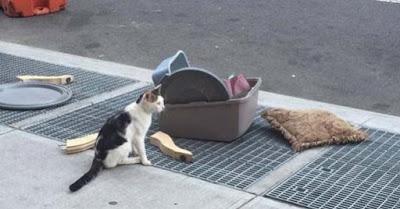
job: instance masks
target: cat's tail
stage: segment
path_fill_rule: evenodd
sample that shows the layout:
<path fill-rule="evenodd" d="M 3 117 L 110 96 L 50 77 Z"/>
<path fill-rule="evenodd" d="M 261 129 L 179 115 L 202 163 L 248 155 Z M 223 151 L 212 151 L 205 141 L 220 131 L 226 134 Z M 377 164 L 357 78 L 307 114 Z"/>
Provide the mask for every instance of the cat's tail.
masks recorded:
<path fill-rule="evenodd" d="M 101 159 L 99 159 L 95 158 L 92 163 L 90 170 L 84 174 L 84 175 L 75 182 L 69 186 L 70 191 L 73 192 L 74 192 L 80 189 L 85 185 L 91 181 L 94 177 L 96 177 L 99 172 L 103 167 L 103 164 Z"/>

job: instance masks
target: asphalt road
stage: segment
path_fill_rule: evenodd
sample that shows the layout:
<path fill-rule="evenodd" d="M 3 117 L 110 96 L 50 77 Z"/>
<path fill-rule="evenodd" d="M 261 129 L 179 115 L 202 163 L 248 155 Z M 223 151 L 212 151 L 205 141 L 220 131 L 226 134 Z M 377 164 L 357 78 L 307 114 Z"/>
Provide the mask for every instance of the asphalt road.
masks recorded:
<path fill-rule="evenodd" d="M 67 10 L 52 15 L 29 18 L 9 18 L 0 14 L 0 40 L 7 41 L 143 67 L 154 68 L 163 59 L 182 49 L 188 54 L 192 65 L 210 70 L 221 76 L 242 72 L 247 76 L 259 76 L 263 78 L 262 90 L 343 105 L 400 116 L 400 4 L 380 2 L 373 0 L 279 0 L 222 1 L 213 0 L 190 1 L 176 0 L 70 0 Z"/>

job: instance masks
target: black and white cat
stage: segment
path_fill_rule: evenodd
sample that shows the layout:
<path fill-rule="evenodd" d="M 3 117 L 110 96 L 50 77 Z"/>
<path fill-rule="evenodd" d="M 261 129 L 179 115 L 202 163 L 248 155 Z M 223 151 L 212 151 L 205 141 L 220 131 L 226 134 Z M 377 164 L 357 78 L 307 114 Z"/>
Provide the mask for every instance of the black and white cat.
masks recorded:
<path fill-rule="evenodd" d="M 152 113 L 161 112 L 164 108 L 164 99 L 159 94 L 159 89 L 154 89 L 143 94 L 138 98 L 136 102 L 129 105 L 122 111 L 119 112 L 107 120 L 101 129 L 97 137 L 95 147 L 95 155 L 90 169 L 85 174 L 69 187 L 71 192 L 75 192 L 85 185 L 95 177 L 102 168 L 112 168 L 118 165 L 127 164 L 134 164 L 141 163 L 144 165 L 151 165 L 151 162 L 147 158 L 144 141 L 152 120 Z M 130 152 L 133 152 L 134 157 L 129 157 Z"/>

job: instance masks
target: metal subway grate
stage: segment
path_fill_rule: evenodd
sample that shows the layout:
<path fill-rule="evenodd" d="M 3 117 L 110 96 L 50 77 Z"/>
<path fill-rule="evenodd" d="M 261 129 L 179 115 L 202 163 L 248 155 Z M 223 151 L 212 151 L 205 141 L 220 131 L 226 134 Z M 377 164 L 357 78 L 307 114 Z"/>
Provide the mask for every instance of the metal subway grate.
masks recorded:
<path fill-rule="evenodd" d="M 179 146 L 193 152 L 195 161 L 191 164 L 186 163 L 174 160 L 162 154 L 155 146 L 151 146 L 148 150 L 150 158 L 155 166 L 168 170 L 181 173 L 215 183 L 239 189 L 245 189 L 259 180 L 268 173 L 286 162 L 295 155 L 291 148 L 282 138 L 279 134 L 271 129 L 260 116 L 257 116 L 248 131 L 240 138 L 230 143 L 203 141 L 179 138 L 175 138 L 175 143 Z M 148 134 L 153 133 L 159 129 L 157 123 L 152 123 L 154 124 Z M 261 109 L 256 115 L 260 115 Z"/>
<path fill-rule="evenodd" d="M 151 85 L 134 90 L 133 92 L 124 94 L 89 106 L 46 121 L 29 127 L 25 129 L 36 134 L 52 138 L 59 141 L 65 141 L 65 140 L 82 136 L 92 133 L 97 133 L 107 119 L 113 115 L 116 111 L 121 110 L 126 106 L 134 101 L 146 90 L 150 88 Z"/>
<path fill-rule="evenodd" d="M 75 82 L 69 85 L 73 92 L 73 96 L 69 103 L 71 103 L 94 96 L 98 94 L 116 89 L 135 82 L 136 81 L 119 77 L 110 76 L 88 71 L 42 62 L 5 54 L 0 53 L 0 84 L 15 82 L 17 82 L 16 76 L 24 74 L 45 75 L 53 75 L 72 74 L 75 78 Z M 42 114 L 50 109 L 31 111 L 19 111 L 1 110 L 0 108 L 0 123 L 11 124 L 39 114 Z"/>
<path fill-rule="evenodd" d="M 400 135 L 383 131 L 371 129 L 365 129 L 370 135 L 369 140 L 357 145 L 335 146 L 320 158 L 309 164 L 282 183 L 264 195 L 270 197 L 310 208 L 400 208 Z"/>
<path fill-rule="evenodd" d="M 195 159 L 195 163 L 189 164 L 177 161 L 162 154 L 155 146 L 147 144 L 147 151 L 150 159 L 155 166 L 172 171 L 181 173 L 205 180 L 211 182 L 226 185 L 240 189 L 244 189 L 252 184 L 277 167 L 284 163 L 295 155 L 289 146 L 278 133 L 274 131 L 266 124 L 262 118 L 258 117 L 245 135 L 231 143 L 226 143 L 194 140 L 178 138 L 175 141 L 178 146 L 192 151 Z M 37 134 L 47 136 L 62 141 L 66 139 L 82 136 L 90 133 L 97 132 L 101 127 L 106 119 L 117 110 L 121 109 L 128 104 L 135 101 L 136 97 L 145 89 L 142 89 L 132 94 L 119 96 L 59 117 L 27 128 L 27 130 Z M 150 128 L 149 135 L 158 130 L 157 117 L 154 117 L 152 127 Z"/>

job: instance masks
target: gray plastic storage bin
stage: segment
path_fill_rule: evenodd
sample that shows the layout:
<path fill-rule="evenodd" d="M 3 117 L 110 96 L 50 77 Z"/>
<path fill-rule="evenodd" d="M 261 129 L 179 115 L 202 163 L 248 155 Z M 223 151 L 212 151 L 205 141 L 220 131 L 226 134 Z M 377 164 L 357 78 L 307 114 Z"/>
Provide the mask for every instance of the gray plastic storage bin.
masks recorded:
<path fill-rule="evenodd" d="M 252 88 L 245 97 L 219 102 L 198 102 L 186 104 L 166 104 L 165 109 L 160 116 L 160 130 L 174 137 L 179 137 L 204 140 L 224 141 L 227 142 L 232 141 L 245 133 L 252 123 L 256 113 L 258 98 L 258 91 L 261 84 L 261 78 L 248 78 L 249 83 Z"/>

